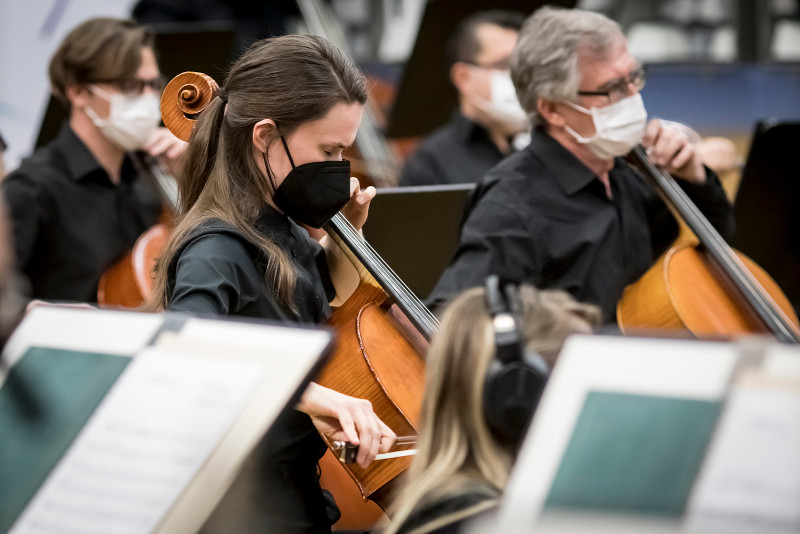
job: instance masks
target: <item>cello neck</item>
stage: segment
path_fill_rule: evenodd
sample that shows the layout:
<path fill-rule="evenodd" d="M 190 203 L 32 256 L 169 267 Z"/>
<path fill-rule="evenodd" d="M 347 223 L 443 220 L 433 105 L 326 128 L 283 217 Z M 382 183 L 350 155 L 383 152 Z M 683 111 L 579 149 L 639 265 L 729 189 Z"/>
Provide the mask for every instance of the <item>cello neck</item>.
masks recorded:
<path fill-rule="evenodd" d="M 365 270 L 374 280 L 395 302 L 426 340 L 430 341 L 433 334 L 438 327 L 438 320 L 419 299 L 397 275 L 364 238 L 341 213 L 337 213 L 324 228 L 327 232 L 349 257 L 359 271 Z"/>
<path fill-rule="evenodd" d="M 127 153 L 131 159 L 139 174 L 149 178 L 158 193 L 164 207 L 173 215 L 177 214 L 178 198 L 178 189 L 177 182 L 174 177 L 163 168 L 156 158 L 144 152 L 138 151 L 132 151 Z"/>
<path fill-rule="evenodd" d="M 704 251 L 731 285 L 748 304 L 767 329 L 781 342 L 792 343 L 800 343 L 800 334 L 795 327 L 744 265 L 724 239 L 671 176 L 663 169 L 650 161 L 643 147 L 639 145 L 633 149 L 628 158 L 643 174 L 674 213 L 683 220 L 702 245 Z"/>

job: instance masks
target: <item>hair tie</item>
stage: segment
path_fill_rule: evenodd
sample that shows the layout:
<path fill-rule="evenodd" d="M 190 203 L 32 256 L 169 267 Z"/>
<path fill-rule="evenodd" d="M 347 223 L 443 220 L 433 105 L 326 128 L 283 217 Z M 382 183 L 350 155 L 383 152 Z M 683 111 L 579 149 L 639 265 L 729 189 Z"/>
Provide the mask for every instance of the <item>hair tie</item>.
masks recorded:
<path fill-rule="evenodd" d="M 228 95 L 226 90 L 222 87 L 220 87 L 217 94 L 217 97 L 220 98 L 223 103 L 227 103 L 228 99 Z"/>

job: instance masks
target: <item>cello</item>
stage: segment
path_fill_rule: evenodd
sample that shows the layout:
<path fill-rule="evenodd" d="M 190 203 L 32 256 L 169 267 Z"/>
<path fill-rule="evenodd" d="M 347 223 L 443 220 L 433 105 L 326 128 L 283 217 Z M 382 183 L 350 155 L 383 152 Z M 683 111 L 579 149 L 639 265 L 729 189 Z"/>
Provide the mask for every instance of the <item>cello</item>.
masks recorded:
<path fill-rule="evenodd" d="M 337 344 L 330 360 L 314 382 L 348 395 L 369 400 L 379 418 L 399 435 L 415 435 L 424 385 L 424 353 L 431 336 L 438 326 L 438 320 L 380 257 L 358 231 L 339 212 L 325 227 L 326 232 L 356 267 L 360 281 L 355 291 L 345 303 L 333 312 L 329 324 L 337 331 Z M 162 96 L 162 117 L 167 126 L 179 139 L 188 140 L 197 117 L 220 90 L 212 78 L 200 73 L 186 72 L 175 77 L 166 87 Z M 332 464 L 362 501 L 371 499 L 385 509 L 393 482 L 408 465 L 410 458 L 401 457 L 371 464 L 366 470 L 354 465 Z M 377 517 L 372 517 L 361 523 L 351 523 L 352 528 L 369 528 Z M 330 449 L 336 445 L 323 437 Z"/>
<path fill-rule="evenodd" d="M 160 221 L 141 234 L 130 251 L 105 271 L 98 282 L 97 301 L 101 307 L 113 307 L 134 308 L 139 305 L 151 294 L 153 281 L 152 274 L 156 260 L 166 243 L 171 232 L 171 222 L 177 210 L 177 186 L 174 178 L 163 170 L 154 157 L 138 152 L 130 152 L 129 155 L 140 176 L 145 176 L 150 179 L 161 198 L 164 211 Z"/>
<path fill-rule="evenodd" d="M 628 160 L 646 179 L 683 225 L 678 239 L 638 281 L 626 287 L 617 307 L 617 322 L 624 334 L 639 329 L 659 329 L 688 332 L 697 337 L 739 335 L 749 333 L 768 334 L 785 343 L 800 343 L 800 330 L 797 317 L 789 301 L 771 277 L 751 260 L 730 247 L 666 171 L 649 160 L 641 144 L 630 152 Z"/>

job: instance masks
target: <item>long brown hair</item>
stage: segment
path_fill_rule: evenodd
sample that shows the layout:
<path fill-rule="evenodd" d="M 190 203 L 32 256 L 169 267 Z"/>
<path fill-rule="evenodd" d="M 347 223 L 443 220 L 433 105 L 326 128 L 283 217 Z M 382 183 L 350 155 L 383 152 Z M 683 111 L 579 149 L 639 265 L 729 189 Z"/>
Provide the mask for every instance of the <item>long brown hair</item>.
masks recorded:
<path fill-rule="evenodd" d="M 476 508 L 492 504 L 506 485 L 513 459 L 510 452 L 492 434 L 483 415 L 483 395 L 485 375 L 495 354 L 495 335 L 487 305 L 485 288 L 479 287 L 467 290 L 456 297 L 445 309 L 440 326 L 432 341 L 427 358 L 425 394 L 422 401 L 418 448 L 393 507 L 392 521 L 384 533 L 395 534 L 413 512 L 453 496 L 466 493 L 482 493 L 488 498 Z M 520 332 L 528 349 L 538 353 L 552 366 L 566 338 L 574 332 L 586 332 L 599 323 L 600 313 L 597 307 L 575 301 L 568 293 L 556 290 L 538 290 L 528 284 L 520 287 Z M 429 524 L 420 527 L 419 532 L 426 532 L 435 527 L 461 518 L 471 510 L 456 510 L 450 515 L 439 517 Z"/>
<path fill-rule="evenodd" d="M 287 254 L 256 228 L 255 223 L 273 192 L 252 156 L 252 138 L 254 125 L 269 117 L 279 126 L 281 134 L 288 135 L 302 124 L 322 118 L 337 104 L 365 103 L 367 96 L 365 78 L 349 58 L 323 38 L 309 35 L 289 35 L 263 40 L 251 46 L 231 68 L 223 89 L 228 104 L 217 96 L 202 113 L 193 130 L 179 183 L 179 220 L 157 265 L 154 294 L 144 308 L 155 312 L 166 305 L 167 267 L 181 244 L 198 225 L 214 217 L 227 222 L 249 240 L 260 247 L 268 261 L 265 278 L 278 303 L 286 310 L 293 310 L 291 299 L 296 279 L 294 267 Z"/>

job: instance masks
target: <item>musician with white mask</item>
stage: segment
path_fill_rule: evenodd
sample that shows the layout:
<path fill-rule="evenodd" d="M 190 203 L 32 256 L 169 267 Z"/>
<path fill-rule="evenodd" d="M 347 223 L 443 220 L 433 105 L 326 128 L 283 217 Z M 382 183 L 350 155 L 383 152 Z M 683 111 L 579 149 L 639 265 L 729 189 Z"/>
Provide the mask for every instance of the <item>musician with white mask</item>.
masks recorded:
<path fill-rule="evenodd" d="M 2 182 L 12 221 L 14 247 L 19 270 L 30 279 L 31 297 L 48 300 L 93 302 L 97 300 L 97 285 L 102 274 L 131 248 L 140 234 L 157 222 L 162 212 L 162 203 L 153 185 L 141 175 L 131 156 L 135 150 L 160 158 L 173 172 L 177 170 L 185 144 L 160 127 L 160 96 L 163 83 L 153 48 L 154 33 L 132 21 L 96 17 L 81 24 L 65 37 L 51 59 L 49 74 L 53 93 L 69 110 L 69 118 L 55 139 L 35 152 Z"/>
<path fill-rule="evenodd" d="M 510 59 L 525 15 L 514 11 L 480 11 L 462 21 L 448 42 L 449 76 L 458 94 L 459 108 L 449 122 L 426 137 L 404 164 L 399 185 L 426 185 L 477 182 L 492 167 L 514 150 L 523 147 L 527 142 L 530 124 L 524 110 L 520 107 L 509 72 Z"/>
<path fill-rule="evenodd" d="M 734 227 L 731 207 L 715 174 L 705 167 L 686 129 L 654 119 L 649 121 L 640 92 L 645 84 L 645 72 L 628 51 L 624 36 L 615 22 L 595 12 L 544 7 L 536 11 L 523 25 L 511 61 L 511 75 L 521 104 L 535 124 L 530 145 L 497 165 L 481 183 L 462 231 L 458 252 L 431 295 L 432 305 L 465 288 L 479 286 L 488 274 L 495 273 L 512 280 L 529 282 L 538 287 L 566 290 L 580 301 L 600 305 L 605 321 L 614 323 L 616 304 L 625 286 L 640 277 L 675 238 L 679 228 L 663 202 L 641 177 L 620 158 L 641 142 L 652 160 L 670 172 L 723 237 L 730 237 Z"/>

